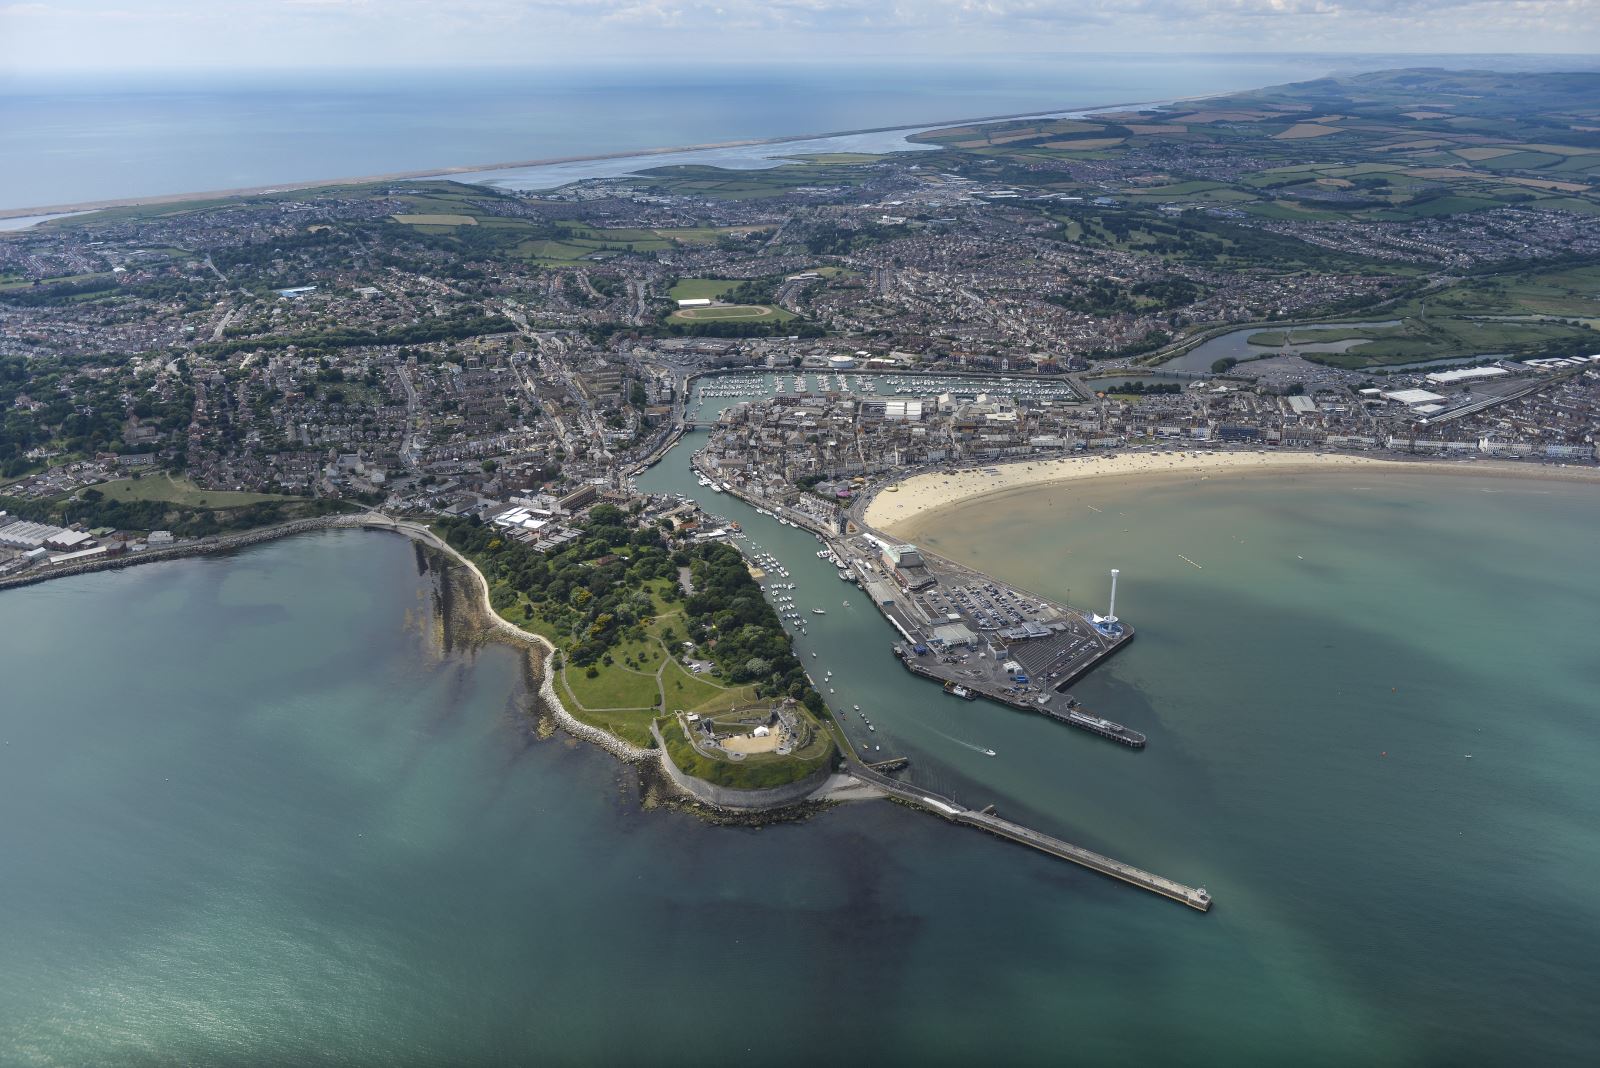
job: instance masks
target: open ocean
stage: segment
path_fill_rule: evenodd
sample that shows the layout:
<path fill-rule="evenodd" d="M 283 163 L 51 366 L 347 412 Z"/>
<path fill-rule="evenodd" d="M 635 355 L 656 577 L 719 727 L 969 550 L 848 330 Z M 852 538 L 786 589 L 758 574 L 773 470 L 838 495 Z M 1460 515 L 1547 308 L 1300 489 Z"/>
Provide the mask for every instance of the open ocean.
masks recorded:
<path fill-rule="evenodd" d="M 926 539 L 931 546 L 1078 605 L 1103 600 L 1108 567 L 1123 568 L 1118 608 L 1139 639 L 1074 690 L 1087 706 L 1150 734 L 1142 753 L 986 702 L 964 703 L 905 673 L 890 656 L 890 628 L 814 554 L 816 541 L 719 494 L 707 502 L 790 563 L 802 603 L 828 606 L 799 645 L 808 664 L 835 671 L 836 700 L 870 708 L 884 752 L 910 755 L 913 780 L 1214 893 L 1205 915 L 1027 850 L 886 802 L 838 807 L 807 822 L 736 830 L 641 806 L 633 773 L 590 745 L 532 738 L 520 710 L 521 667 L 505 647 L 446 653 L 436 643 L 428 584 L 401 538 L 357 531 L 298 537 L 236 553 L 56 581 L 0 594 L 0 902 L 0 1064 L 411 1063 L 1414 1065 L 1588 1065 L 1600 1043 L 1600 854 L 1598 570 L 1591 565 L 1600 494 L 1593 485 L 1364 474 L 1090 486 L 962 507 Z M 698 433 L 640 479 L 646 489 L 700 492 L 686 463 Z"/>
<path fill-rule="evenodd" d="M 869 66 L 820 63 L 707 66 L 596 65 L 555 71 L 417 71 L 152 77 L 0 75 L 0 210 L 552 158 L 917 124 L 1217 93 L 1319 77 L 1331 72 L 1405 65 L 1527 65 L 1530 57 L 1246 55 L 1083 55 L 880 61 Z"/>

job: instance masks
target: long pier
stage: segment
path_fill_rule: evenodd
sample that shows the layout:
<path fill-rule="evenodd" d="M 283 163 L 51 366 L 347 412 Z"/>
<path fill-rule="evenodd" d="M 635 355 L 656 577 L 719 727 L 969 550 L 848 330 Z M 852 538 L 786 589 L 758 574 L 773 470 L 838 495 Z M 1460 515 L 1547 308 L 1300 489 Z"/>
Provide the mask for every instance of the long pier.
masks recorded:
<path fill-rule="evenodd" d="M 1212 904 L 1210 894 L 1203 888 L 1188 886 L 999 817 L 989 808 L 982 810 L 969 809 L 950 799 L 893 778 L 857 761 L 849 760 L 846 768 L 857 779 L 876 787 L 902 801 L 940 816 L 952 822 L 980 829 L 1175 901 L 1201 912 L 1208 912 Z"/>

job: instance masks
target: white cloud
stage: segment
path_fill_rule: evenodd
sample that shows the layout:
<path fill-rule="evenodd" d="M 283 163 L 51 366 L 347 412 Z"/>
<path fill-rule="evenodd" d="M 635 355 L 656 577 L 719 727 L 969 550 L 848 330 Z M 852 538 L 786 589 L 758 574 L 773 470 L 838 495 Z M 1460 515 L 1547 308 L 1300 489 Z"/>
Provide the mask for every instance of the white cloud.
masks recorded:
<path fill-rule="evenodd" d="M 1059 51 L 1504 51 L 1600 52 L 1600 0 L 444 0 L 119 0 L 45 0 L 0 6 L 0 69 L 102 65 L 355 66 L 599 61 L 632 57 L 654 60 L 818 58 Z"/>

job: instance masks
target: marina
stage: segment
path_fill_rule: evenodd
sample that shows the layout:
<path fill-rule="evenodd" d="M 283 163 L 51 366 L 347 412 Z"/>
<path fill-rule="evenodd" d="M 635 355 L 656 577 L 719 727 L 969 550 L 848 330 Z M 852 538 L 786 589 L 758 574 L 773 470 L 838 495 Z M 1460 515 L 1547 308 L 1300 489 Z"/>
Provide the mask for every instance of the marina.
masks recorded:
<path fill-rule="evenodd" d="M 810 677 L 834 711 L 833 732 L 852 776 L 916 807 L 1206 912 L 1212 906 L 1209 892 L 1170 880 L 994 814 L 993 807 L 974 810 L 917 782 L 922 764 L 899 756 L 892 762 L 909 780 L 880 767 L 884 732 L 892 731 L 890 753 L 907 749 L 905 726 L 878 723 L 853 696 L 861 681 L 846 689 L 815 643 L 832 645 L 833 619 L 820 605 L 810 608 L 815 637 L 808 630 L 794 591 L 829 574 L 864 591 L 890 631 L 878 646 L 913 674 L 936 683 L 964 709 L 980 698 L 1137 750 L 1146 746 L 1146 735 L 1082 707 L 1066 688 L 1131 641 L 1135 630 L 1115 615 L 1115 571 L 1106 614 L 1083 611 L 1008 585 L 932 554 L 922 554 L 842 517 L 828 523 L 773 500 L 751 500 L 731 485 L 708 520 L 731 537 L 763 582 L 763 591 L 795 640 L 797 652 L 822 670 Z M 940 761 L 960 752 L 984 762 L 1002 759 L 997 749 L 932 729 L 952 747 Z M 660 486 L 696 441 L 691 435 L 641 479 Z M 718 383 L 714 405 L 737 403 L 753 385 Z M 686 468 L 702 491 L 719 487 L 692 459 Z M 797 556 L 796 550 L 808 537 L 821 545 Z"/>

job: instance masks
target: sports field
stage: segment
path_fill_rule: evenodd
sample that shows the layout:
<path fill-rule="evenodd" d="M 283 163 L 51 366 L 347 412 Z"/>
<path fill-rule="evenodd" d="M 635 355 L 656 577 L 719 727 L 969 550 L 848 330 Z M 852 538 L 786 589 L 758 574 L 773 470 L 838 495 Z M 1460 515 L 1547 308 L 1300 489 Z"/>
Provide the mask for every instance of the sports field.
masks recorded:
<path fill-rule="evenodd" d="M 403 224 L 423 226 L 456 226 L 477 225 L 477 219 L 471 215 L 440 213 L 430 213 L 428 214 L 398 214 L 390 217 L 395 221 Z"/>
<path fill-rule="evenodd" d="M 761 320 L 772 319 L 783 321 L 793 317 L 791 313 L 771 306 L 759 305 L 720 305 L 707 307 L 698 307 L 681 309 L 670 316 L 668 321 L 700 322 L 718 320 Z"/>

